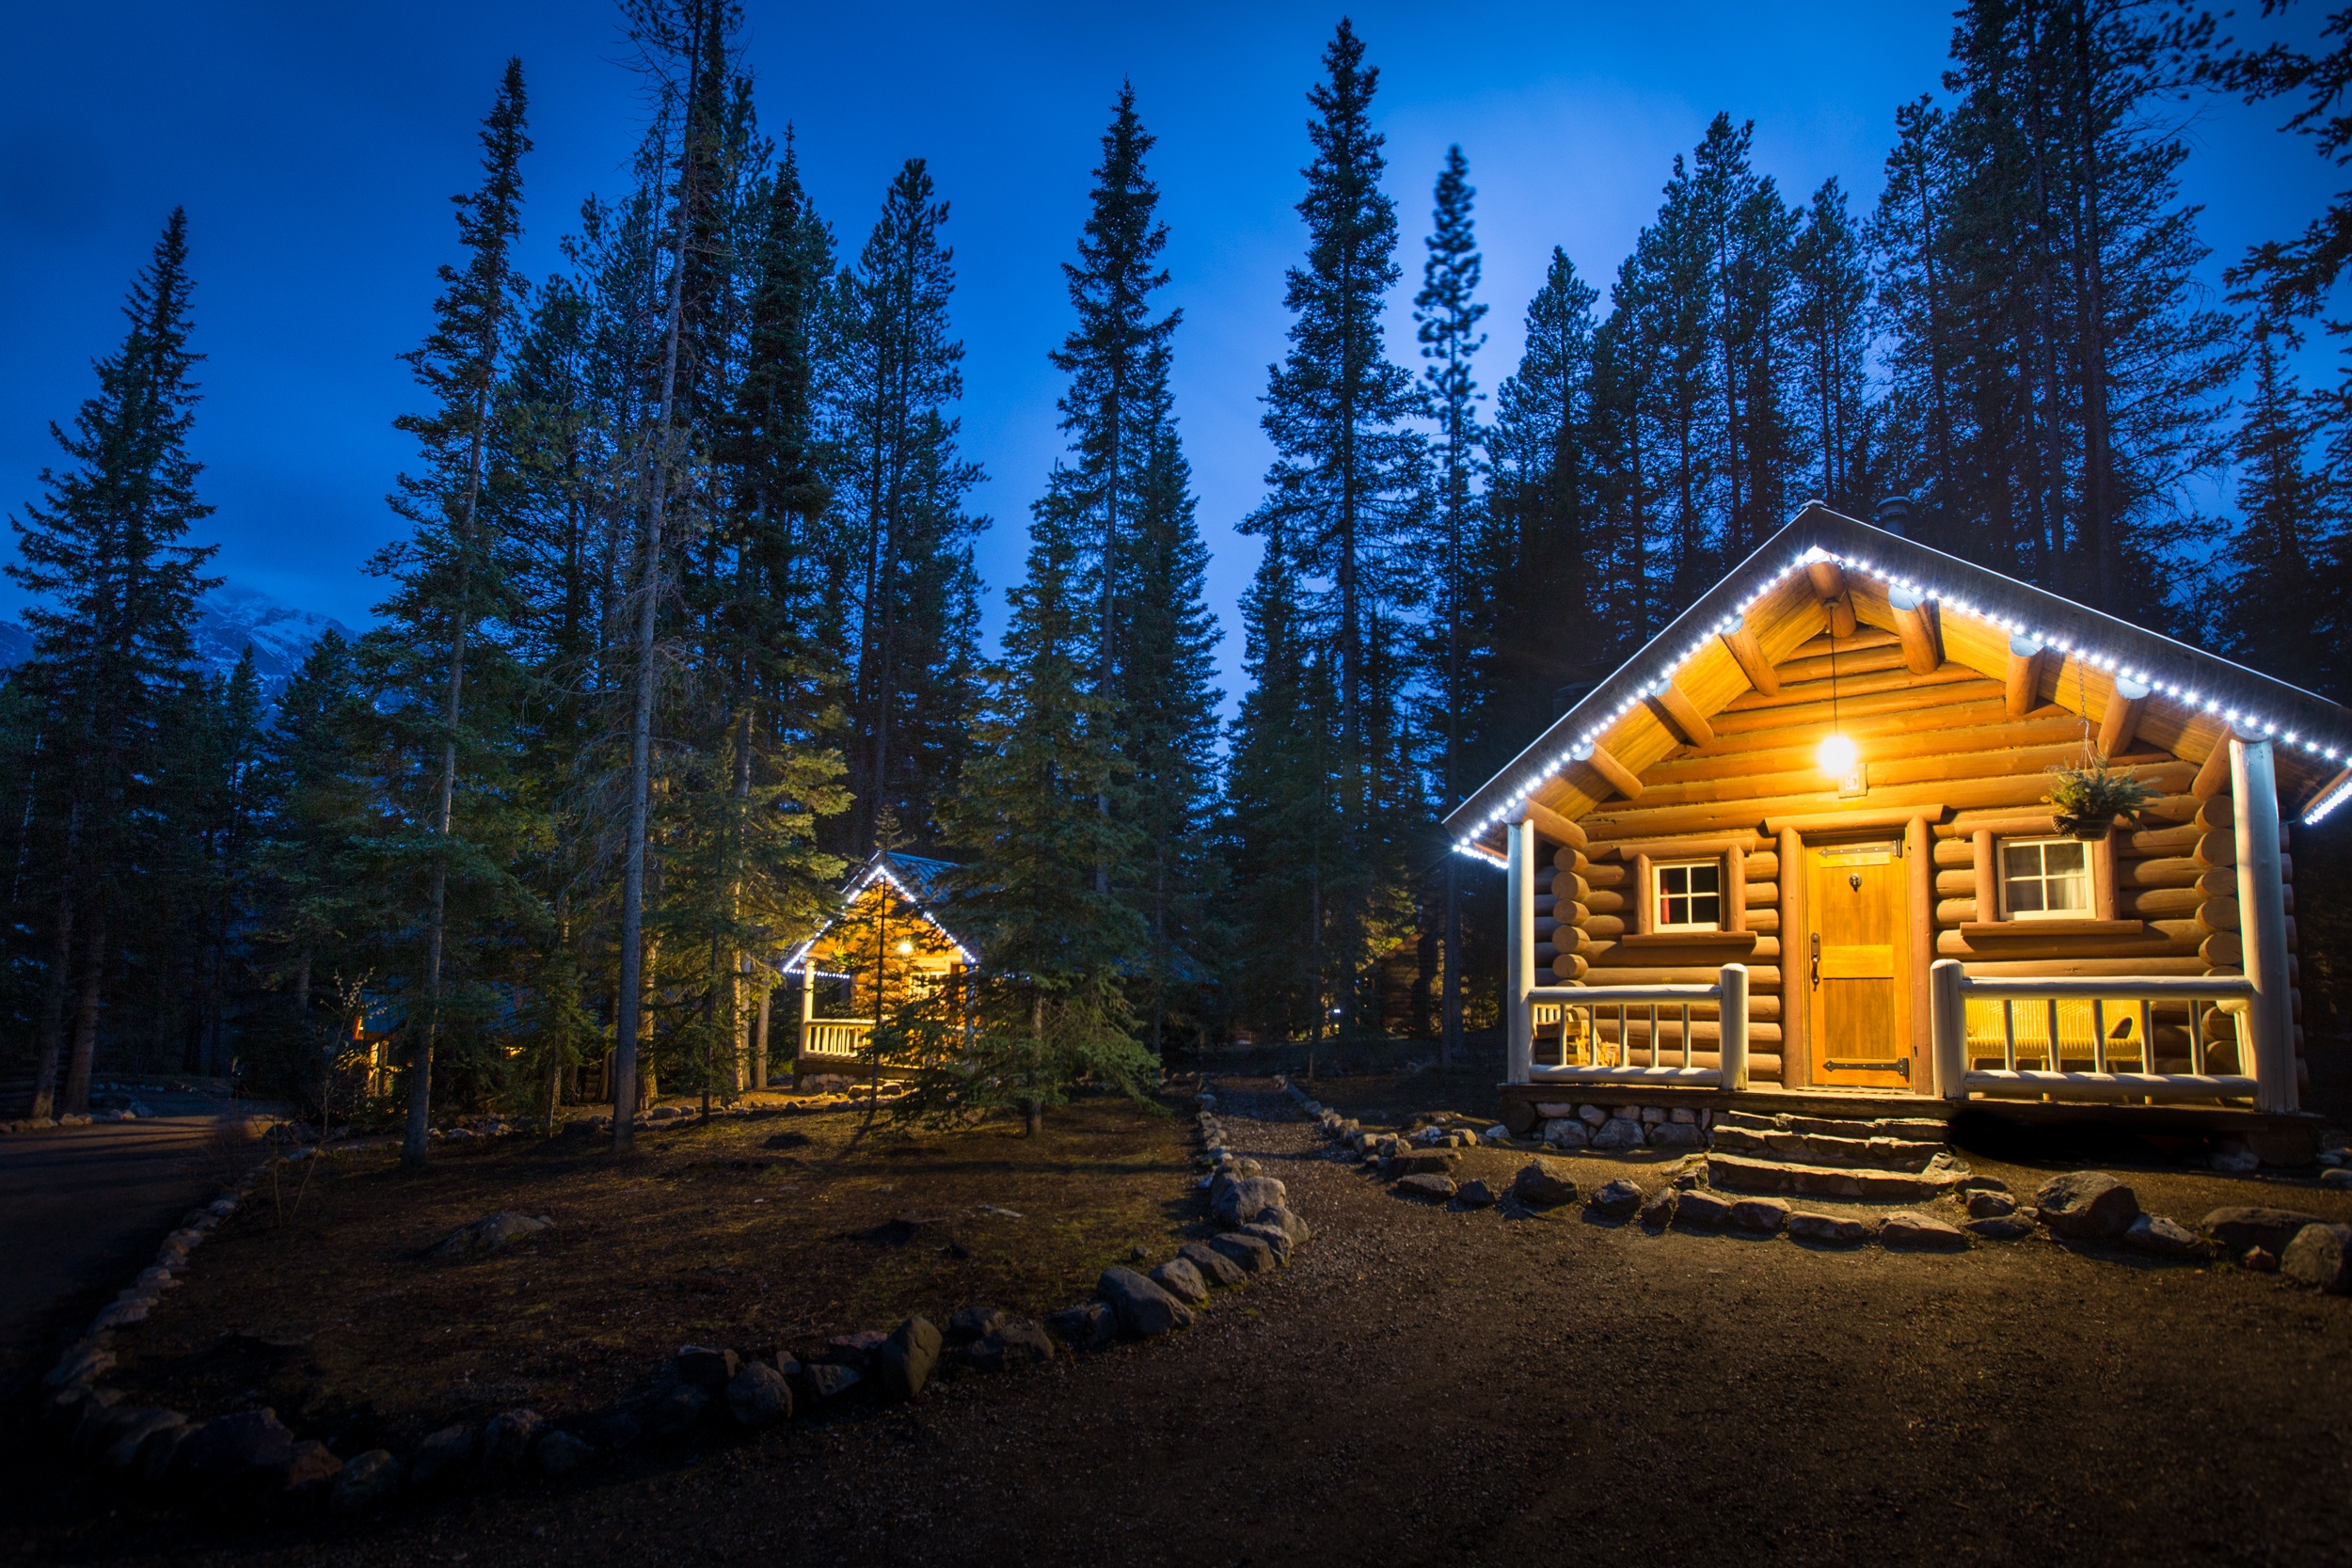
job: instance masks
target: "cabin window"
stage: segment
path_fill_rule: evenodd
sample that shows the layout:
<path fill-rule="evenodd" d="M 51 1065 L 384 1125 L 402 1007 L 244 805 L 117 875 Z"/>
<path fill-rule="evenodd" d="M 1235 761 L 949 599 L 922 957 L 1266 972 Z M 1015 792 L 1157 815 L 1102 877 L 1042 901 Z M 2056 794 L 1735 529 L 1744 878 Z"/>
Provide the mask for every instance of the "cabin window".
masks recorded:
<path fill-rule="evenodd" d="M 2071 837 L 2003 841 L 2001 845 L 2001 902 L 2004 918 L 2019 921 L 2090 917 L 2093 911 L 2092 872 L 2086 844 Z"/>
<path fill-rule="evenodd" d="M 1652 928 L 1658 932 L 1717 931 L 1724 929 L 1723 862 L 1719 858 L 1701 861 L 1659 863 L 1654 866 L 1655 917 Z"/>

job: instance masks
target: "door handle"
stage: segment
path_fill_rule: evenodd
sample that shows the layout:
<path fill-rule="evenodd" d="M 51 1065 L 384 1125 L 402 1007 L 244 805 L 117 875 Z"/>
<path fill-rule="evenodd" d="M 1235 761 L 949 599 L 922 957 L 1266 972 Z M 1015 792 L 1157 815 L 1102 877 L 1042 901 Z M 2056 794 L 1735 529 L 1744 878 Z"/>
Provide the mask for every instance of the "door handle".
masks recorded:
<path fill-rule="evenodd" d="M 1819 933 L 1812 933 L 1810 940 L 1810 980 L 1811 988 L 1817 990 L 1820 982 L 1820 941 Z"/>

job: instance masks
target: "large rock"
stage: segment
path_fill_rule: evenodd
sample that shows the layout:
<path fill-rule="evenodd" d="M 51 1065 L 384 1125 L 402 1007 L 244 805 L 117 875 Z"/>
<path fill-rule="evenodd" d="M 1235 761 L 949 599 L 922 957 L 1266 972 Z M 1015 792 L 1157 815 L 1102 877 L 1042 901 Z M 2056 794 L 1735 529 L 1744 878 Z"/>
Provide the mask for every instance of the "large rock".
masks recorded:
<path fill-rule="evenodd" d="M 1419 1173 L 1406 1176 L 1396 1181 L 1393 1189 L 1400 1196 L 1442 1203 L 1451 1201 L 1458 1190 L 1457 1185 L 1451 1177 L 1436 1173 Z"/>
<path fill-rule="evenodd" d="M 942 1332 L 927 1319 L 919 1315 L 909 1318 L 895 1330 L 877 1354 L 876 1365 L 884 1397 L 903 1402 L 918 1396 L 937 1367 L 944 1341 Z"/>
<path fill-rule="evenodd" d="M 345 1464 L 337 1477 L 329 1503 L 335 1513 L 348 1516 L 373 1513 L 389 1503 L 397 1494 L 402 1480 L 400 1462 L 388 1449 L 377 1449 L 365 1451 Z"/>
<path fill-rule="evenodd" d="M 1455 1195 L 1457 1202 L 1466 1207 L 1474 1208 L 1485 1208 L 1493 1206 L 1497 1200 L 1497 1196 L 1487 1182 L 1481 1179 L 1472 1179 L 1460 1184 Z"/>
<path fill-rule="evenodd" d="M 866 1380 L 856 1368 L 837 1362 L 810 1362 L 803 1367 L 803 1378 L 813 1401 L 820 1405 L 831 1404 L 847 1397 Z"/>
<path fill-rule="evenodd" d="M 1966 1197 L 1966 1211 L 1972 1219 L 1988 1219 L 2014 1214 L 2017 1207 L 2013 1197 L 2005 1192 L 1986 1191 L 1971 1191 Z"/>
<path fill-rule="evenodd" d="M 515 1242 L 552 1227 L 554 1222 L 547 1216 L 532 1216 L 514 1212 L 500 1212 L 471 1222 L 450 1233 L 431 1249 L 433 1256 L 446 1258 L 498 1251 Z"/>
<path fill-rule="evenodd" d="M 1728 1219 L 1732 1228 L 1768 1235 L 1778 1233 L 1788 1222 L 1790 1212 L 1789 1204 L 1778 1198 L 1748 1198 L 1732 1204 Z"/>
<path fill-rule="evenodd" d="M 1695 1148 L 1706 1146 L 1706 1135 L 1695 1125 L 1672 1121 L 1668 1121 L 1650 1126 L 1648 1139 L 1649 1147 L 1664 1148 Z"/>
<path fill-rule="evenodd" d="M 1618 1178 L 1608 1182 L 1596 1191 L 1588 1206 L 1588 1212 L 1597 1219 L 1619 1221 L 1631 1217 L 1641 1207 L 1645 1195 L 1639 1184 L 1627 1178 Z"/>
<path fill-rule="evenodd" d="M 537 1465 L 543 1475 L 553 1478 L 568 1475 L 583 1467 L 594 1460 L 596 1450 L 592 1444 L 573 1433 L 557 1431 L 542 1438 L 536 1449 Z"/>
<path fill-rule="evenodd" d="M 1964 1250 L 1969 1244 L 1967 1235 L 1952 1225 L 1910 1212 L 1898 1212 L 1887 1215 L 1880 1227 L 1879 1237 L 1882 1245 L 1898 1250 L 1930 1250 L 1951 1251 Z"/>
<path fill-rule="evenodd" d="M 788 1379 L 775 1367 L 764 1362 L 752 1362 L 742 1367 L 725 1386 L 724 1397 L 728 1412 L 739 1425 L 748 1429 L 758 1430 L 789 1419 L 793 1412 L 793 1396 Z"/>
<path fill-rule="evenodd" d="M 1382 1173 L 1384 1179 L 1395 1180 L 1417 1176 L 1445 1177 L 1461 1163 L 1463 1157 L 1458 1150 L 1441 1148 L 1405 1150 L 1388 1157 L 1383 1161 Z"/>
<path fill-rule="evenodd" d="M 2018 1213 L 1998 1213 L 1964 1222 L 1962 1227 L 1966 1233 L 1986 1240 L 2007 1242 L 2026 1239 L 2035 1234 L 2036 1225 L 2030 1217 Z"/>
<path fill-rule="evenodd" d="M 2106 1173 L 2096 1171 L 2068 1172 L 2044 1184 L 2036 1195 L 2037 1218 L 2055 1234 L 2071 1240 L 2095 1242 L 2121 1239 L 2140 1213 L 2133 1190 Z"/>
<path fill-rule="evenodd" d="M 279 1422 L 271 1409 L 235 1413 L 210 1420 L 182 1444 L 177 1466 L 181 1474 L 200 1487 L 242 1481 L 256 1473 L 282 1465 L 291 1457 L 295 1440 L 293 1433 Z M 458 1428 L 468 1438 L 470 1458 L 470 1429 Z"/>
<path fill-rule="evenodd" d="M 1249 1275 L 1269 1272 L 1278 1265 L 1270 1247 L 1259 1237 L 1237 1231 L 1221 1233 L 1210 1239 L 1208 1245 Z"/>
<path fill-rule="evenodd" d="M 516 1409 L 501 1413 L 487 1423 L 483 1433 L 483 1461 L 486 1466 L 501 1469 L 519 1467 L 526 1460 L 547 1423 L 542 1416 L 531 1409 Z"/>
<path fill-rule="evenodd" d="M 1221 1177 L 1211 1188 L 1211 1209 L 1217 1218 L 1230 1226 L 1236 1226 L 1252 1219 L 1266 1207 L 1286 1207 L 1286 1186 L 1280 1180 L 1261 1176 L 1227 1180 Z"/>
<path fill-rule="evenodd" d="M 1261 1212 L 1255 1218 L 1253 1224 L 1274 1226 L 1284 1233 L 1294 1244 L 1303 1244 L 1310 1239 L 1311 1231 L 1306 1222 L 1294 1211 L 1286 1207 L 1270 1207 Z"/>
<path fill-rule="evenodd" d="M 2280 1259 L 2280 1272 L 2299 1282 L 2336 1295 L 2352 1294 L 2352 1226 L 2324 1223 L 2305 1226 L 2290 1240 Z"/>
<path fill-rule="evenodd" d="M 1207 1244 L 1199 1243 L 1188 1243 L 1180 1248 L 1178 1256 L 1192 1264 L 1208 1285 L 1230 1288 L 1243 1284 L 1247 1276 L 1242 1265 Z"/>
<path fill-rule="evenodd" d="M 2150 1256 L 2171 1259 L 2190 1259 L 2203 1257 L 2206 1249 L 2200 1238 L 2184 1227 L 2169 1218 L 2142 1213 L 2128 1227 L 2122 1239 L 2126 1245 Z"/>
<path fill-rule="evenodd" d="M 1511 1196 L 1520 1203 L 1532 1208 L 1548 1209 L 1573 1204 L 1579 1196 L 1579 1187 L 1569 1163 L 1556 1158 L 1537 1156 L 1520 1168 L 1514 1177 L 1510 1189 Z"/>
<path fill-rule="evenodd" d="M 1204 1305 L 1209 1298 L 1209 1286 L 1198 1267 L 1181 1256 L 1163 1262 L 1152 1270 L 1149 1277 L 1170 1294 L 1191 1306 Z"/>
<path fill-rule="evenodd" d="M 1571 1118 L 1554 1118 L 1544 1123 L 1541 1133 L 1542 1140 L 1549 1145 L 1563 1148 L 1582 1148 L 1589 1145 L 1590 1129 L 1579 1119 Z"/>
<path fill-rule="evenodd" d="M 1674 1222 L 1680 1227 L 1719 1227 L 1730 1223 L 1735 1207 L 1733 1202 L 1704 1190 L 1691 1190 L 1681 1193 L 1676 1208 Z"/>
<path fill-rule="evenodd" d="M 1123 1334 L 1139 1338 L 1157 1337 L 1192 1323 L 1192 1309 L 1138 1272 L 1121 1265 L 1104 1269 L 1098 1281 L 1097 1294 L 1114 1312 Z M 1270 1267 L 1272 1256 L 1263 1241 L 1255 1237 L 1243 1237 L 1265 1253 Z M 1221 1235 L 1212 1243 L 1232 1256 L 1224 1244 L 1230 1237 Z"/>
<path fill-rule="evenodd" d="M 969 1307 L 959 1309 L 951 1315 L 945 1336 L 946 1343 L 957 1345 L 968 1344 L 993 1332 L 1007 1320 L 1007 1314 L 997 1308 L 987 1307 Z"/>
<path fill-rule="evenodd" d="M 99 1446 L 102 1465 L 110 1469 L 125 1471 L 135 1469 L 150 1439 L 186 1427 L 186 1417 L 167 1408 L 148 1406 L 118 1410 L 106 1424 Z"/>
<path fill-rule="evenodd" d="M 322 1441 L 298 1440 L 284 1461 L 268 1467 L 261 1479 L 265 1500 L 302 1503 L 328 1497 L 343 1465 Z"/>
<path fill-rule="evenodd" d="M 1641 1147 L 1645 1143 L 1645 1127 L 1638 1119 L 1620 1116 L 1606 1119 L 1591 1136 L 1590 1147 L 1597 1150 L 1611 1151 Z"/>
<path fill-rule="evenodd" d="M 993 1372 L 1042 1365 L 1052 1360 L 1057 1353 L 1056 1341 L 1041 1323 L 1025 1320 L 1009 1321 L 964 1350 L 964 1363 L 977 1370 Z"/>
<path fill-rule="evenodd" d="M 702 1421 L 711 1403 L 710 1392 L 697 1385 L 685 1384 L 673 1387 L 655 1403 L 650 1413 L 648 1425 L 656 1436 L 666 1438 L 681 1436 L 694 1429 Z"/>
<path fill-rule="evenodd" d="M 2275 1255 L 2281 1255 L 2295 1235 L 2307 1226 L 2327 1223 L 2322 1216 L 2291 1210 L 2256 1206 L 2234 1206 L 2214 1210 L 2205 1216 L 2201 1227 L 2206 1235 L 2234 1257 L 2258 1246 Z"/>
<path fill-rule="evenodd" d="M 1818 1245 L 1854 1245 L 1866 1241 L 1869 1234 L 1867 1226 L 1860 1220 L 1813 1212 L 1797 1212 L 1788 1214 L 1785 1230 L 1790 1239 Z"/>
<path fill-rule="evenodd" d="M 1049 1313 L 1043 1321 L 1047 1330 L 1058 1341 L 1073 1350 L 1091 1351 L 1105 1348 L 1115 1340 L 1118 1330 L 1117 1317 L 1106 1303 L 1090 1301 Z"/>
<path fill-rule="evenodd" d="M 680 1381 L 707 1389 L 723 1389 L 737 1374 L 740 1366 L 739 1358 L 734 1350 L 692 1345 L 680 1348 L 673 1363 Z"/>
<path fill-rule="evenodd" d="M 1277 1227 L 1254 1224 L 1239 1227 L 1237 1233 L 1256 1237 L 1266 1244 L 1279 1263 L 1287 1265 L 1293 1254 L 1294 1244 L 1286 1232 Z"/>

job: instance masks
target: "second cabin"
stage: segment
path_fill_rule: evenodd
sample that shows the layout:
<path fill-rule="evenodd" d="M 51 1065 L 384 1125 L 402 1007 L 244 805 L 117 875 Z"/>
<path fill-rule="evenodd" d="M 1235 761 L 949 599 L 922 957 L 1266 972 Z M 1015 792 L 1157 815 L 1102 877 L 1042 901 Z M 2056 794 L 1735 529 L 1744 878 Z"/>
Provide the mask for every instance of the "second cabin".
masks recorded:
<path fill-rule="evenodd" d="M 2056 1117 L 2150 1113 L 2292 1137 L 2308 1084 L 2297 983 L 2289 821 L 2314 827 L 2346 795 L 2352 713 L 2297 689 L 1814 505 L 1448 816 L 1456 848 L 1508 868 L 1507 1106 L 1521 1131 L 1572 1101 L 1691 1105 L 1691 1120 L 1740 1106 L 1841 1112 L 1821 1101 L 1885 1102 L 1867 1114 L 1947 1116 L 1963 1103 Z M 2099 768 L 2151 792 L 2135 824 L 2073 818 L 2049 802 L 2056 768 Z"/>

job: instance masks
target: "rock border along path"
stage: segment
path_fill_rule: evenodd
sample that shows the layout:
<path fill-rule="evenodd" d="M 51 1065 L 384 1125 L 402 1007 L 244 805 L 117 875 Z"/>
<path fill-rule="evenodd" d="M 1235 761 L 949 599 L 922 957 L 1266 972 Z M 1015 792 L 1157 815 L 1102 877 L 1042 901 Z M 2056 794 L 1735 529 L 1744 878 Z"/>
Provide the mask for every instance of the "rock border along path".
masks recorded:
<path fill-rule="evenodd" d="M 1217 1294 L 1288 1265 L 1311 1232 L 1289 1203 L 1287 1184 L 1231 1148 L 1205 1077 L 1196 1111 L 1198 1193 L 1222 1229 L 1149 1269 L 1115 1263 L 1101 1274 L 1092 1299 L 1047 1314 L 1041 1323 L 1013 1320 L 990 1307 L 956 1311 L 945 1331 L 918 1314 L 887 1334 L 872 1329 L 836 1337 L 804 1363 L 789 1351 L 746 1359 L 728 1348 L 686 1345 L 654 1372 L 648 1395 L 562 1423 L 524 1408 L 430 1433 L 405 1459 L 380 1448 L 342 1460 L 320 1441 L 299 1438 L 267 1408 L 200 1419 L 163 1407 L 133 1405 L 101 1380 L 116 1367 L 115 1334 L 140 1323 L 188 1267 L 196 1248 L 235 1212 L 271 1168 L 341 1150 L 308 1148 L 264 1160 L 215 1202 L 191 1212 L 159 1247 L 156 1261 L 100 1313 L 42 1380 L 43 1417 L 74 1454 L 150 1486 L 180 1488 L 214 1505 L 273 1516 L 290 1511 L 373 1513 L 406 1492 L 445 1491 L 456 1484 L 568 1475 L 634 1447 L 643 1437 L 678 1438 L 717 1423 L 743 1433 L 787 1423 L 796 1414 L 830 1414 L 863 1386 L 894 1402 L 920 1397 L 945 1360 L 982 1372 L 1044 1364 L 1063 1354 L 1102 1350 L 1117 1340 L 1152 1340 L 1192 1324 Z M 495 1247 L 553 1223 L 516 1213 L 495 1213 L 459 1228 L 440 1247 Z M 501 1136 L 522 1129 L 498 1124 L 471 1136 Z"/>

